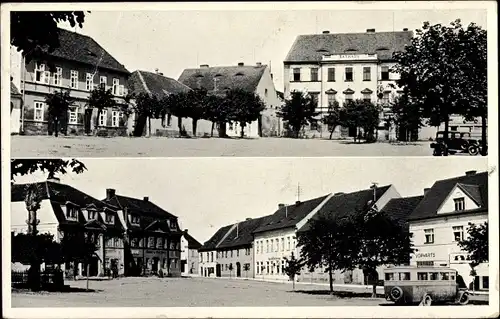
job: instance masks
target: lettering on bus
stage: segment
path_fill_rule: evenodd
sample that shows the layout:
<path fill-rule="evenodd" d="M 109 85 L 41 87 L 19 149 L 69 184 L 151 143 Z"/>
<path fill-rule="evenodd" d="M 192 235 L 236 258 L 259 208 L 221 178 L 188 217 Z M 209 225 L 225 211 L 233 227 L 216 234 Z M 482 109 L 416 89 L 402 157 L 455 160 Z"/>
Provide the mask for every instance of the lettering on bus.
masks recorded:
<path fill-rule="evenodd" d="M 418 253 L 416 254 L 416 258 L 420 259 L 421 258 L 435 258 L 435 253 L 429 252 L 425 253 Z"/>

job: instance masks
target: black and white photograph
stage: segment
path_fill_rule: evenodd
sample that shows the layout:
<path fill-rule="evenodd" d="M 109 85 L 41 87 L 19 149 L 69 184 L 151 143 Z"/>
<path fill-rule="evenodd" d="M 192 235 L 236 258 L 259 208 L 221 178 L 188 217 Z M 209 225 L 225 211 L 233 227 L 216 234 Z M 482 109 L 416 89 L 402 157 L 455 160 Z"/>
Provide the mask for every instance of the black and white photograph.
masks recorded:
<path fill-rule="evenodd" d="M 496 318 L 500 312 L 499 294 L 498 117 L 498 72 L 497 3 L 492 1 L 413 1 L 297 2 L 200 2 L 6 3 L 1 5 L 1 79 L 2 261 L 2 315 L 6 318 L 406 318 Z"/>

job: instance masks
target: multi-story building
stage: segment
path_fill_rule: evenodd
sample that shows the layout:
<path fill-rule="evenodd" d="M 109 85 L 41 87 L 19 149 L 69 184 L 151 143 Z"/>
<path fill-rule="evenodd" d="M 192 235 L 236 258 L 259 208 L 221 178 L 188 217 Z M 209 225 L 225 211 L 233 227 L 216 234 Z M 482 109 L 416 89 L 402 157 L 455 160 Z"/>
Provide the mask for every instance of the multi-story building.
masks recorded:
<path fill-rule="evenodd" d="M 45 97 L 49 94 L 59 91 L 68 91 L 73 101 L 67 114 L 66 125 L 61 125 L 61 131 L 70 134 L 90 134 L 96 131 L 106 131 L 99 134 L 118 135 L 125 135 L 127 130 L 127 119 L 126 112 L 121 111 L 128 106 L 124 99 L 127 93 L 125 85 L 130 72 L 94 40 L 90 37 L 74 32 L 58 28 L 60 46 L 49 54 L 50 60 L 33 60 L 26 63 L 21 54 L 12 46 L 11 51 L 11 71 L 15 84 L 20 88 L 23 98 L 23 102 L 20 120 L 20 132 L 24 134 L 46 134 L 53 131 L 51 117 Z M 100 86 L 111 89 L 117 106 L 104 109 L 98 117 L 97 109 L 89 108 L 88 101 L 91 91 Z"/>
<path fill-rule="evenodd" d="M 222 275 L 215 270 L 221 270 L 217 268 L 217 248 L 218 244 L 222 242 L 228 234 L 236 225 L 232 225 L 228 225 L 221 228 L 207 241 L 198 249 L 199 255 L 199 264 L 200 270 L 199 275 L 205 277 L 219 277 Z"/>
<path fill-rule="evenodd" d="M 203 245 L 194 238 L 189 234 L 186 228 L 181 239 L 181 271 L 182 275 L 188 276 L 199 275 L 199 258 L 198 249 Z"/>
<path fill-rule="evenodd" d="M 431 187 L 424 190 L 424 198 L 409 217 L 410 230 L 413 234 L 413 242 L 417 252 L 411 257 L 411 264 L 417 266 L 444 266 L 456 269 L 468 285 L 474 283 L 474 289 L 489 289 L 489 270 L 488 263 L 481 264 L 476 267 L 477 277 L 470 276 L 471 268 L 468 254 L 458 246 L 458 242 L 468 237 L 469 223 L 480 225 L 488 220 L 488 172 L 468 171 L 462 176 L 436 181 Z"/>
<path fill-rule="evenodd" d="M 29 216 L 25 203 L 26 191 L 28 184 L 13 184 L 11 191 L 11 231 L 15 233 L 28 233 L 28 226 L 26 221 L 35 218 L 40 221 L 37 227 L 38 233 L 48 233 L 53 235 L 55 240 L 59 242 L 66 236 L 87 236 L 97 245 L 96 257 L 91 258 L 87 268 L 83 261 L 67 262 L 62 268 L 68 277 L 105 275 L 107 269 L 111 270 L 115 266 L 119 275 L 123 275 L 125 271 L 124 254 L 123 228 L 119 217 L 121 212 L 117 207 L 104 203 L 68 185 L 63 184 L 56 178 L 51 178 L 46 181 L 33 184 L 41 197 L 40 207 L 35 216 Z M 105 264 L 101 262 L 111 258 L 112 262 Z"/>
<path fill-rule="evenodd" d="M 375 32 L 375 29 L 367 29 L 366 33 L 352 33 L 332 34 L 324 30 L 322 34 L 302 35 L 297 37 L 284 61 L 284 90 L 285 98 L 289 97 L 292 91 L 299 91 L 308 93 L 317 105 L 320 119 L 328 110 L 328 106 L 336 100 L 342 107 L 348 100 L 361 99 L 388 106 L 390 101 L 398 94 L 395 83 L 399 75 L 391 72 L 391 68 L 394 64 L 392 57 L 393 52 L 404 50 L 405 45 L 410 43 L 412 36 L 412 32 L 407 30 L 390 32 Z M 339 127 L 333 134 L 338 137 L 354 136 L 356 133 L 354 128 Z M 311 134 L 321 135 L 327 133 L 327 128 L 320 124 L 308 128 Z M 380 124 L 382 130 L 384 125 L 383 120 Z"/>
<path fill-rule="evenodd" d="M 200 68 L 190 69 L 185 69 L 179 77 L 179 82 L 184 84 L 193 89 L 202 88 L 206 90 L 210 93 L 223 94 L 230 89 L 242 89 L 249 92 L 253 92 L 261 98 L 265 104 L 266 108 L 261 114 L 261 116 L 258 120 L 246 125 L 244 129 L 244 135 L 248 137 L 269 136 L 278 134 L 275 119 L 276 110 L 281 104 L 273 82 L 273 77 L 269 67 L 260 63 L 253 65 L 247 65 L 239 62 L 237 66 L 231 66 L 211 67 L 208 65 L 200 65 Z M 240 136 L 241 128 L 239 123 L 226 124 L 226 134 L 229 136 Z"/>
<path fill-rule="evenodd" d="M 181 239 L 183 232 L 179 229 L 178 218 L 151 202 L 148 197 L 140 199 L 117 195 L 115 189 L 106 189 L 106 198 L 101 201 L 107 204 L 118 208 L 121 213 L 119 217 L 124 229 L 125 249 L 123 258 L 127 270 L 126 275 L 136 275 L 141 274 L 145 275 L 154 274 L 159 274 L 160 270 L 166 275 L 175 276 L 181 276 Z"/>
<path fill-rule="evenodd" d="M 22 96 L 19 91 L 15 84 L 12 82 L 13 78 L 11 76 L 10 89 L 10 128 L 11 134 L 19 134 L 20 123 L 20 119 L 22 100 Z"/>

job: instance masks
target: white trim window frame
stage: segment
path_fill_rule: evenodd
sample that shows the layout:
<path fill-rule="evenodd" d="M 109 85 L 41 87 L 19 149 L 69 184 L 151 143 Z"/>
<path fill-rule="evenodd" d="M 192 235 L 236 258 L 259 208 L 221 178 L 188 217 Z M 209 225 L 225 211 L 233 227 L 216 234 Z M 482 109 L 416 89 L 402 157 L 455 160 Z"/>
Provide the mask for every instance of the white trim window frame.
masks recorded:
<path fill-rule="evenodd" d="M 68 113 L 68 124 L 77 124 L 78 122 L 78 110 L 79 110 L 78 106 L 73 106 L 69 108 Z"/>
<path fill-rule="evenodd" d="M 107 110 L 102 110 L 100 115 L 99 116 L 99 126 L 103 127 L 107 125 Z"/>
<path fill-rule="evenodd" d="M 34 101 L 34 121 L 41 122 L 45 121 L 44 120 L 44 115 L 45 103 L 40 101 L 36 101 L 35 103 Z"/>
<path fill-rule="evenodd" d="M 34 76 L 35 82 L 40 83 L 45 83 L 45 64 L 41 63 L 35 62 Z"/>
<path fill-rule="evenodd" d="M 100 76 L 100 80 L 99 81 L 100 87 L 104 87 L 102 88 L 106 89 L 107 83 L 107 77 L 105 76 Z"/>
<path fill-rule="evenodd" d="M 90 73 L 86 73 L 86 89 L 87 91 L 91 91 L 94 87 L 94 74 Z"/>
<path fill-rule="evenodd" d="M 113 127 L 117 127 L 119 126 L 120 118 L 120 113 L 122 112 L 116 111 L 112 111 L 112 121 L 111 126 Z"/>
<path fill-rule="evenodd" d="M 62 84 L 62 68 L 60 67 L 56 67 L 56 71 L 57 72 L 53 73 L 53 85 L 57 86 L 61 86 Z"/>
<path fill-rule="evenodd" d="M 113 78 L 113 82 L 112 91 L 113 95 L 118 96 L 119 92 L 119 79 L 117 78 Z"/>
<path fill-rule="evenodd" d="M 74 89 L 78 89 L 78 71 L 74 70 L 71 70 L 70 75 L 70 88 Z"/>

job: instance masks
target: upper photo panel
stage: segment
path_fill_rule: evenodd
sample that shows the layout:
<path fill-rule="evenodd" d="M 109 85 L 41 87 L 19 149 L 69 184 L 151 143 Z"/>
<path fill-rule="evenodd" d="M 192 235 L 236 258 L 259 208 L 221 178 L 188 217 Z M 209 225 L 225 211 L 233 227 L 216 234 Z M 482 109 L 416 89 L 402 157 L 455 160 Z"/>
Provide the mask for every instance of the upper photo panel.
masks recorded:
<path fill-rule="evenodd" d="M 10 15 L 10 107 L 11 157 L 231 157 L 405 156 L 486 156 L 488 151 L 487 9 L 370 10 L 308 10 L 245 10 L 235 11 L 197 10 L 119 11 L 121 4 L 116 4 L 117 11 L 91 10 L 85 7 L 83 11 L 12 11 Z"/>

